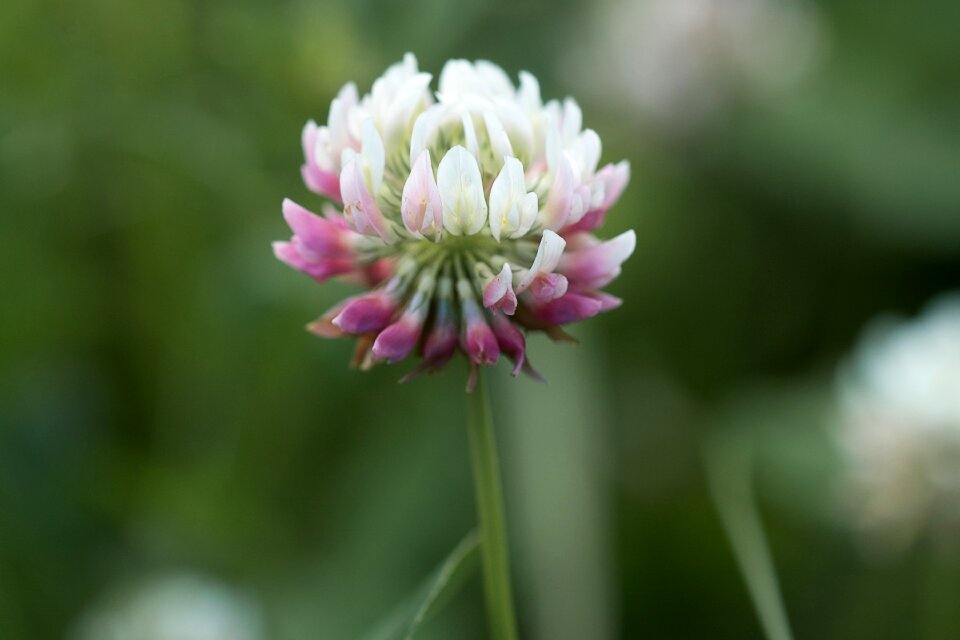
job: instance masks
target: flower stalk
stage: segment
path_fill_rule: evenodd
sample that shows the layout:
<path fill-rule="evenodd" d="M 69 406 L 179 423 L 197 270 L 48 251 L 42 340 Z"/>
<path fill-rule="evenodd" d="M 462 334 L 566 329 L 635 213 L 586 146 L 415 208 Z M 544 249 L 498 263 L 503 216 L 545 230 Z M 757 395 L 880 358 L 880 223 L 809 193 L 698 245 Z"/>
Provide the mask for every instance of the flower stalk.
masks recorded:
<path fill-rule="evenodd" d="M 468 429 L 479 523 L 484 590 L 490 635 L 495 640 L 516 640 L 518 636 L 510 580 L 509 558 L 499 465 L 489 397 L 483 372 L 478 372 L 476 388 L 468 396 Z"/>

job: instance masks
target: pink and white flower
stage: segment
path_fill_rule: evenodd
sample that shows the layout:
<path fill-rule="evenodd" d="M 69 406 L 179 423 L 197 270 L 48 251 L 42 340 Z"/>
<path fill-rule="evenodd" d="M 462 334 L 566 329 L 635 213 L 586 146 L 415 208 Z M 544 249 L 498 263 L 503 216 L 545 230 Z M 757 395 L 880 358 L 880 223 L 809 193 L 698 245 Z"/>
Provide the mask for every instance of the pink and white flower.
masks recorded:
<path fill-rule="evenodd" d="M 487 61 L 450 60 L 441 71 L 435 96 L 429 90 L 431 75 L 421 72 L 410 53 L 374 82 L 371 92 L 361 97 L 353 84 L 346 85 L 332 102 L 325 126 L 309 121 L 303 131 L 303 178 L 309 188 L 342 206 L 342 213 L 329 206 L 320 217 L 287 200 L 282 209 L 293 234 L 289 241 L 275 243 L 274 250 L 280 260 L 322 282 L 333 276 L 374 288 L 339 304 L 307 328 L 324 337 L 355 335 L 359 341 L 355 362 L 364 368 L 381 361 L 398 362 L 418 352 L 423 361 L 408 377 L 443 368 L 459 349 L 475 367 L 495 365 L 502 353 L 514 362 L 514 374 L 522 370 L 536 377 L 526 358 L 524 330 L 543 330 L 553 337 L 563 334 L 557 327 L 619 306 L 620 300 L 598 290 L 616 278 L 636 243 L 631 231 L 604 243 L 588 233 L 598 228 L 630 179 L 627 162 L 598 167 L 602 149 L 599 135 L 583 126 L 582 111 L 573 99 L 543 102 L 536 78 L 523 71 L 516 87 L 503 70 Z"/>

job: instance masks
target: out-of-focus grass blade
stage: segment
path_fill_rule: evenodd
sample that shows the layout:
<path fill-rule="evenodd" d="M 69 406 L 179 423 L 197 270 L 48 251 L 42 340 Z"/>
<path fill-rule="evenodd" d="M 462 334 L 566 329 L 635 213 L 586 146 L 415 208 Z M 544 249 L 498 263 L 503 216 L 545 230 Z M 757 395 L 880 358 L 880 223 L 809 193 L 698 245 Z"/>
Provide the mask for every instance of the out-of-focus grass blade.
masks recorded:
<path fill-rule="evenodd" d="M 707 481 L 722 525 L 726 533 L 766 636 L 770 640 L 792 640 L 792 635 L 777 578 L 776 571 L 753 494 L 751 467 L 752 459 L 750 445 L 741 438 L 722 439 L 715 435 L 706 442 L 705 451 Z"/>
<path fill-rule="evenodd" d="M 477 531 L 471 531 L 458 545 L 435 571 L 407 598 L 399 605 L 370 633 L 364 636 L 364 640 L 414 640 L 423 624 L 453 596 L 477 567 L 479 546 L 479 537 Z"/>

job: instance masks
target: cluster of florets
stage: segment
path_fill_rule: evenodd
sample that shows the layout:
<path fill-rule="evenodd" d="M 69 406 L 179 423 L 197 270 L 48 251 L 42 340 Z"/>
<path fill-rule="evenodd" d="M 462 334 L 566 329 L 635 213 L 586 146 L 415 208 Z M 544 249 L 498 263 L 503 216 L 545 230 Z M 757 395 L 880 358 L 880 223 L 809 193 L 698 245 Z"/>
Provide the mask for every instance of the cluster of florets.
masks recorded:
<path fill-rule="evenodd" d="M 903 546 L 926 534 L 956 542 L 960 529 L 960 296 L 937 301 L 927 312 L 913 322 L 877 324 L 869 333 L 842 375 L 840 390 L 841 406 L 840 439 L 847 464 L 846 485 L 857 526 L 886 545 Z"/>
<path fill-rule="evenodd" d="M 474 366 L 495 364 L 502 354 L 514 361 L 514 375 L 523 370 L 537 376 L 526 359 L 524 330 L 542 330 L 557 338 L 565 335 L 558 327 L 619 306 L 621 300 L 598 290 L 615 279 L 636 245 L 632 230 L 603 243 L 592 235 L 630 180 L 626 161 L 597 168 L 602 146 L 596 132 L 582 128 L 581 110 L 573 100 L 542 102 L 537 79 L 521 71 L 518 89 L 500 67 L 485 61 L 450 60 L 443 68 L 435 96 L 430 90 L 431 75 L 418 71 L 416 59 L 408 53 L 403 61 L 390 67 L 362 99 L 352 83 L 346 85 L 332 102 L 326 127 L 308 121 L 303 132 L 303 178 L 309 189 L 330 199 L 321 217 L 287 199 L 282 209 L 293 239 L 273 245 L 277 258 L 321 282 L 336 275 L 368 285 L 372 290 L 341 302 L 307 328 L 320 336 L 358 336 L 355 365 L 365 368 L 381 361 L 399 362 L 418 350 L 423 360 L 411 374 L 443 368 L 459 348 Z"/>

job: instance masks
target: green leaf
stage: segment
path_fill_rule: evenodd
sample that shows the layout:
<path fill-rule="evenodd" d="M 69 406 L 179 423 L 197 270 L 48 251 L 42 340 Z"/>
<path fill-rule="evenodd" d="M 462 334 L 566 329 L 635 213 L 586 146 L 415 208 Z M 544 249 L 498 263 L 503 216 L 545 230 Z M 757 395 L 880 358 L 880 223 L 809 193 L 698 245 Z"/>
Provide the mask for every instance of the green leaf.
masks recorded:
<path fill-rule="evenodd" d="M 477 531 L 471 531 L 458 545 L 435 571 L 407 598 L 397 607 L 368 635 L 364 636 L 364 640 L 414 640 L 423 624 L 455 594 L 476 568 L 478 563 L 479 537 Z"/>

